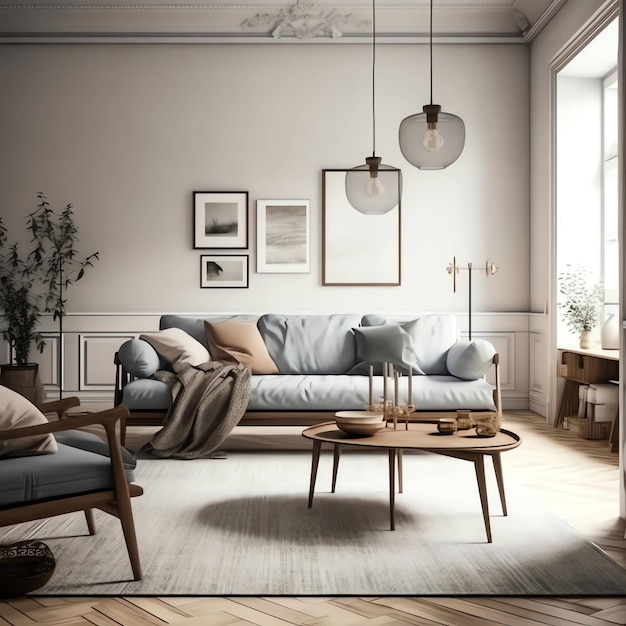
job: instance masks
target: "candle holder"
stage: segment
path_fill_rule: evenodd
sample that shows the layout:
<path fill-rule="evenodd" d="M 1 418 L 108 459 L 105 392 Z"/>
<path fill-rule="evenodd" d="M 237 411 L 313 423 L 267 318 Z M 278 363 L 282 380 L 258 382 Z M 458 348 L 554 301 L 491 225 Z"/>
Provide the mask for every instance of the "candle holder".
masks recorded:
<path fill-rule="evenodd" d="M 385 427 L 391 422 L 395 430 L 397 429 L 398 421 L 404 419 L 405 430 L 408 430 L 408 423 L 409 415 L 416 411 L 416 407 L 413 403 L 412 382 L 412 369 L 409 367 L 408 376 L 408 403 L 400 405 L 399 400 L 399 381 L 400 375 L 397 369 L 390 363 L 383 363 L 383 395 L 382 402 L 373 403 L 373 366 L 369 366 L 369 398 L 368 411 L 383 412 Z M 393 399 L 388 399 L 389 393 L 388 379 L 392 379 L 394 384 Z"/>

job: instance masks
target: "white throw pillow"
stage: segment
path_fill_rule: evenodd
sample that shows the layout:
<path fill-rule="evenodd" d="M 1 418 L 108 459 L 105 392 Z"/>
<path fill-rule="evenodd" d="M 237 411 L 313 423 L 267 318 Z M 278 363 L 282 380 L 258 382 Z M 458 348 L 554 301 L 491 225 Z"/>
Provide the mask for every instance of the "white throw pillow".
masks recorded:
<path fill-rule="evenodd" d="M 449 373 L 458 378 L 466 380 L 477 380 L 483 377 L 487 373 L 493 362 L 493 358 L 496 353 L 494 346 L 489 341 L 478 339 L 473 340 L 460 340 L 448 351 L 446 363 Z"/>
<path fill-rule="evenodd" d="M 141 334 L 139 338 L 148 342 L 156 351 L 160 355 L 170 361 L 175 372 L 181 371 L 186 364 L 197 365 L 208 362 L 210 359 L 209 351 L 199 342 L 184 331 L 178 328 L 169 328 L 158 332 Z"/>
<path fill-rule="evenodd" d="M 4 386 L 0 386 L 0 430 L 8 430 L 49 423 L 41 411 L 22 395 Z M 51 454 L 57 452 L 57 442 L 51 433 L 29 437 L 0 441 L 0 457 L 10 457 L 46 454 Z"/>

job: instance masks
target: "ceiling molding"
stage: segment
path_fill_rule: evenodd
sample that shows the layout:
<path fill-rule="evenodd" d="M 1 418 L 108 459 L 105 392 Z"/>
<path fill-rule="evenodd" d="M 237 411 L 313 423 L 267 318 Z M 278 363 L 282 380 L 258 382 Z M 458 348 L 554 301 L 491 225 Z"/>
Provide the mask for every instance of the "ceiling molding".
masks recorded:
<path fill-rule="evenodd" d="M 341 4 L 332 4 L 332 0 L 320 0 L 316 2 L 271 0 L 249 4 L 230 4 L 221 0 L 190 3 L 176 2 L 162 3 L 146 1 L 135 3 L 131 0 L 109 4 L 78 2 L 54 3 L 46 0 L 25 4 L 0 0 L 0 41 L 7 43 L 45 41 L 83 42 L 132 40 L 137 41 L 231 41 L 235 43 L 258 41 L 298 41 L 334 43 L 350 38 L 362 41 L 371 37 L 371 4 L 358 0 L 343 0 Z M 458 0 L 440 0 L 433 10 L 434 38 L 439 42 L 492 42 L 523 43 L 529 41 L 558 11 L 566 0 L 485 0 L 481 3 Z M 393 42 L 417 41 L 428 36 L 430 9 L 429 0 L 392 0 L 388 5 L 379 0 L 376 7 L 377 39 Z"/>

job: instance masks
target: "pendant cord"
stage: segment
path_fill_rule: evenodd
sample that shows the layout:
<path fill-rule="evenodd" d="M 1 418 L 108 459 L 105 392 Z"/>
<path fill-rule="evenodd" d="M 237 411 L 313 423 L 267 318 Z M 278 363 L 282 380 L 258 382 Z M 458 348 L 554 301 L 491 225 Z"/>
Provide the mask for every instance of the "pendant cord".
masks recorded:
<path fill-rule="evenodd" d="M 430 0 L 430 46 L 429 44 L 430 52 L 430 103 L 432 106 L 433 102 L 433 56 L 432 52 L 433 46 L 433 0 Z"/>
<path fill-rule="evenodd" d="M 376 54 L 376 21 L 375 0 L 372 0 L 372 78 L 372 139 L 373 149 L 372 156 L 375 156 L 376 148 L 376 116 L 375 109 L 376 111 L 375 94 L 375 76 Z"/>

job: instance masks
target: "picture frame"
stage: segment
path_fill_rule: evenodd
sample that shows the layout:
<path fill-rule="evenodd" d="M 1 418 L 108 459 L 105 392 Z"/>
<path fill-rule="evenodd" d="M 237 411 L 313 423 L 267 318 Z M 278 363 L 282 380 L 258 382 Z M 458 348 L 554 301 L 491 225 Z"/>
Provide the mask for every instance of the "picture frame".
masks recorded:
<path fill-rule="evenodd" d="M 345 176 L 349 169 L 323 169 L 322 174 L 322 286 L 401 286 L 401 200 L 390 212 L 380 215 L 367 215 L 359 212 L 351 206 L 346 195 Z M 400 173 L 398 169 L 398 185 L 400 186 Z"/>
<path fill-rule="evenodd" d="M 249 255 L 201 255 L 200 260 L 200 288 L 249 288 Z"/>
<path fill-rule="evenodd" d="M 257 200 L 257 263 L 256 270 L 260 273 L 310 273 L 310 200 L 304 199 L 263 200 Z"/>
<path fill-rule="evenodd" d="M 194 249 L 248 249 L 248 191 L 231 192 L 193 191 Z"/>

